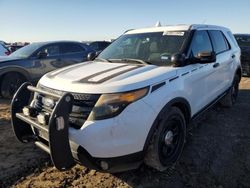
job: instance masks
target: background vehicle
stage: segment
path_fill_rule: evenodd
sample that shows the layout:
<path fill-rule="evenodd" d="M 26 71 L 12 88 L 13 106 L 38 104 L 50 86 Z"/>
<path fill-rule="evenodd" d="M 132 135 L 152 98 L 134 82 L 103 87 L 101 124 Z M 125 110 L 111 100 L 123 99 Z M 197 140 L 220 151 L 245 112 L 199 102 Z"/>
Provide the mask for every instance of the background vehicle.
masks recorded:
<path fill-rule="evenodd" d="M 11 54 L 12 53 L 17 50 L 25 46 L 31 44 L 27 42 L 15 42 L 13 43 L 12 43 L 8 45 L 5 46 L 10 50 Z"/>
<path fill-rule="evenodd" d="M 94 50 L 97 52 L 99 52 L 103 50 L 108 46 L 112 43 L 111 42 L 105 41 L 97 41 L 89 43 L 89 46 Z"/>
<path fill-rule="evenodd" d="M 160 171 L 164 171 L 178 160 L 185 144 L 187 127 L 190 122 L 218 101 L 226 107 L 230 107 L 235 103 L 238 92 L 238 87 L 241 77 L 240 50 L 230 30 L 224 27 L 207 25 L 178 25 L 174 26 L 159 27 L 131 30 L 125 33 L 99 54 L 93 62 L 67 67 L 63 69 L 49 73 L 42 77 L 36 87 L 32 87 L 28 82 L 22 85 L 12 102 L 12 116 L 13 128 L 18 139 L 23 142 L 34 141 L 38 147 L 50 153 L 54 165 L 61 170 L 72 167 L 77 162 L 82 163 L 88 167 L 111 172 L 116 172 L 138 167 L 143 162 Z M 35 92 L 32 102 L 28 101 Z M 85 76 L 81 73 L 86 71 Z"/>
<path fill-rule="evenodd" d="M 11 52 L 12 53 L 17 50 L 25 46 L 23 45 L 9 45 L 8 48 Z"/>
<path fill-rule="evenodd" d="M 5 56 L 10 54 L 10 51 L 2 44 L 0 44 L 0 56 Z"/>
<path fill-rule="evenodd" d="M 5 46 L 9 44 L 4 41 L 0 40 L 0 44 L 4 45 Z"/>
<path fill-rule="evenodd" d="M 20 85 L 24 82 L 27 81 L 35 83 L 42 76 L 46 73 L 53 70 L 66 66 L 85 61 L 88 53 L 94 51 L 86 45 L 79 42 L 63 41 L 59 41 L 57 42 L 46 42 L 34 43 L 26 46 L 16 51 L 9 56 L 0 58 L 0 92 L 3 97 L 7 98 L 11 98 Z"/>
<path fill-rule="evenodd" d="M 242 69 L 243 75 L 250 76 L 250 34 L 236 34 L 234 35 L 240 48 L 241 48 L 241 59 Z"/>

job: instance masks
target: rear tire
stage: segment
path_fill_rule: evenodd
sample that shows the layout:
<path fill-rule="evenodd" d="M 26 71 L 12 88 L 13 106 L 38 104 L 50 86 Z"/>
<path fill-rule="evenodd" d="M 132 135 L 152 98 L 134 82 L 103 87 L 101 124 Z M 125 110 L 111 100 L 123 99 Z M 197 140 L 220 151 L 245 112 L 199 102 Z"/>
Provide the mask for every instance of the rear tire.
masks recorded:
<path fill-rule="evenodd" d="M 152 137 L 144 159 L 145 164 L 160 171 L 163 171 L 172 166 L 179 158 L 182 152 L 185 143 L 186 135 L 186 125 L 184 116 L 180 110 L 176 107 L 171 107 L 161 114 L 156 120 L 158 123 L 157 128 L 154 133 Z"/>
<path fill-rule="evenodd" d="M 224 96 L 220 102 L 220 104 L 224 107 L 230 108 L 231 107 L 234 105 L 237 99 L 239 87 L 239 82 L 240 80 L 238 75 L 235 75 L 232 85 L 228 93 Z"/>
<path fill-rule="evenodd" d="M 21 85 L 21 84 L 25 82 L 25 78 L 21 75 L 17 73 L 7 73 L 3 78 L 1 85 L 1 94 L 4 98 L 11 99 L 17 90 Z"/>

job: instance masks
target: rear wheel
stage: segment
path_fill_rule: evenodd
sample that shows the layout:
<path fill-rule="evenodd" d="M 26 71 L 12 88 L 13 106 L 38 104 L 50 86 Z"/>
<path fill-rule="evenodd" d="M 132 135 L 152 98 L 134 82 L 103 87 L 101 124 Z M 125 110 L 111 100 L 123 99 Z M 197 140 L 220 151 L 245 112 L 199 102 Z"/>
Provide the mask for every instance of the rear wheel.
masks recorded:
<path fill-rule="evenodd" d="M 228 93 L 220 102 L 223 107 L 232 107 L 235 103 L 237 99 L 238 95 L 239 86 L 239 82 L 240 80 L 238 75 L 235 75 L 232 86 L 231 87 Z"/>
<path fill-rule="evenodd" d="M 177 161 L 181 154 L 185 143 L 186 133 L 186 126 L 185 119 L 181 111 L 176 107 L 172 107 L 157 118 L 158 125 L 152 138 L 149 146 L 144 160 L 147 165 L 152 167 L 160 171 L 163 171 L 170 167 Z"/>
<path fill-rule="evenodd" d="M 25 83 L 25 78 L 21 75 L 17 73 L 7 73 L 3 78 L 1 85 L 1 95 L 5 98 L 11 99 L 17 90 L 24 81 Z"/>

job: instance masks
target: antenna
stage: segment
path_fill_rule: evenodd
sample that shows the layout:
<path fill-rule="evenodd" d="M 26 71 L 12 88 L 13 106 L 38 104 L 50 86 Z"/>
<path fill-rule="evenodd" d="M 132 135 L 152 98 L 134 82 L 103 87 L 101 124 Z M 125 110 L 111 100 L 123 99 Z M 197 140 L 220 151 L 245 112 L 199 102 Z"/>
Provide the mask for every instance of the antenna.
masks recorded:
<path fill-rule="evenodd" d="M 157 21 L 155 25 L 155 27 L 161 27 L 161 25 L 160 21 Z"/>

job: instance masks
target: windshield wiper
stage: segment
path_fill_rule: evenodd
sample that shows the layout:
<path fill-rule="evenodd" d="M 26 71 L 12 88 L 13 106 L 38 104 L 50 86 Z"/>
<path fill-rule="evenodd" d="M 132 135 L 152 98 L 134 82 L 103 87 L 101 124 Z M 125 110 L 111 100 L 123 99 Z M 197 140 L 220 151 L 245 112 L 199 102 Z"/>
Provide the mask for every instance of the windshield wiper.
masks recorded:
<path fill-rule="evenodd" d="M 98 57 L 94 59 L 94 61 L 97 60 L 97 61 L 108 62 L 112 62 L 110 60 Z"/>
<path fill-rule="evenodd" d="M 125 58 L 121 58 L 123 59 L 107 59 L 112 62 L 115 61 L 130 62 L 138 63 L 146 65 L 151 64 L 150 62 L 139 59 Z"/>

